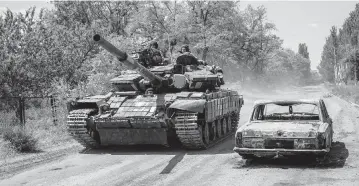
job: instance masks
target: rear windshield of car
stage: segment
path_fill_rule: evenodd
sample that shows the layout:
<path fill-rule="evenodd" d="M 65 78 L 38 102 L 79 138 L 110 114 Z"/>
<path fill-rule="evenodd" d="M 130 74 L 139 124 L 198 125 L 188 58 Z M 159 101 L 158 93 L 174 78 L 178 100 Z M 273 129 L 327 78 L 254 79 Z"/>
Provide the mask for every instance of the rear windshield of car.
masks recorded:
<path fill-rule="evenodd" d="M 319 109 L 317 105 L 315 104 L 304 103 L 288 104 L 280 104 L 270 103 L 272 104 L 268 104 L 258 105 L 255 109 L 252 116 L 252 120 L 320 120 L 319 115 Z"/>

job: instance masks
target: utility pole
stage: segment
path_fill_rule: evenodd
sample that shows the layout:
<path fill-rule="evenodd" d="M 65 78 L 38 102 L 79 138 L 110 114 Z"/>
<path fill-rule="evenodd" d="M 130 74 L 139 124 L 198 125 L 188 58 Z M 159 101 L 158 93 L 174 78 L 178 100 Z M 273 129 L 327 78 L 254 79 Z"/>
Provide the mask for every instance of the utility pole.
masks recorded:
<path fill-rule="evenodd" d="M 357 73 L 358 66 L 357 57 L 356 45 L 354 45 L 354 69 L 355 67 L 354 71 L 355 85 L 357 85 L 357 80 L 358 82 L 357 75 L 358 71 Z"/>
<path fill-rule="evenodd" d="M 358 66 L 357 57 L 357 48 L 359 37 L 359 35 L 355 35 L 353 39 L 352 37 L 351 43 L 354 48 L 354 53 L 353 51 L 354 59 L 354 82 L 356 86 L 357 84 L 357 80 L 358 82 L 357 75 L 358 72 L 357 71 Z"/>
<path fill-rule="evenodd" d="M 50 97 L 51 111 L 52 109 L 53 124 L 56 126 L 58 124 L 57 113 L 57 105 L 58 107 L 57 103 L 58 105 L 56 98 L 56 96 L 52 95 Z"/>
<path fill-rule="evenodd" d="M 336 47 L 335 46 L 333 47 L 334 53 L 334 63 L 335 65 L 334 66 L 335 70 L 334 68 L 335 74 L 335 79 L 336 85 L 338 83 L 339 75 L 339 68 L 337 62 Z"/>
<path fill-rule="evenodd" d="M 176 9 L 177 4 L 177 0 L 175 0 L 174 3 L 174 11 L 173 11 L 174 13 L 173 18 L 174 28 L 173 32 L 176 38 L 177 36 L 177 32 L 176 17 L 177 10 Z M 167 31 L 168 40 L 169 44 L 168 48 L 169 46 L 170 56 L 170 60 L 172 64 L 173 56 L 173 50 L 174 44 L 172 47 L 169 34 Z"/>
<path fill-rule="evenodd" d="M 20 123 L 22 127 L 25 126 L 25 99 L 22 94 L 19 94 L 19 98 L 18 111 Z"/>

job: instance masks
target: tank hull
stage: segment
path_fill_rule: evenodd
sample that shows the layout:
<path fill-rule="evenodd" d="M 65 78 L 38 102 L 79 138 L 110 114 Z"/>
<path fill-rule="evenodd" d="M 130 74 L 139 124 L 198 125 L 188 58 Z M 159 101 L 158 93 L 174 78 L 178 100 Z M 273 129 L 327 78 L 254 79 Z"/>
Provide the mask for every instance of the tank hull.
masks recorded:
<path fill-rule="evenodd" d="M 152 144 L 170 146 L 172 141 L 179 141 L 185 149 L 204 149 L 225 138 L 233 132 L 236 128 L 238 123 L 240 110 L 243 103 L 243 98 L 236 91 L 220 90 L 219 91 L 206 94 L 201 92 L 183 92 L 167 94 L 149 95 L 140 95 L 132 97 L 120 96 L 115 99 L 109 98 L 107 101 L 110 106 L 111 111 L 100 113 L 93 113 L 94 109 L 76 109 L 70 112 L 68 119 L 69 132 L 77 140 L 86 147 L 96 147 L 114 145 L 137 145 Z M 122 100 L 117 102 L 113 100 Z"/>
<path fill-rule="evenodd" d="M 115 56 L 122 64 L 136 73 L 125 73 L 111 80 L 115 90 L 104 96 L 100 95 L 84 98 L 72 105 L 68 118 L 68 126 L 70 134 L 83 145 L 87 147 L 94 147 L 112 145 L 126 145 L 151 144 L 170 145 L 172 141 L 179 141 L 185 149 L 205 149 L 229 136 L 237 128 L 240 110 L 244 99 L 235 91 L 219 89 L 224 84 L 223 77 L 223 72 L 219 67 L 206 65 L 198 61 L 194 56 L 185 54 L 179 56 L 174 64 L 148 69 L 139 62 L 117 48 L 98 34 L 93 37 L 96 43 Z"/>

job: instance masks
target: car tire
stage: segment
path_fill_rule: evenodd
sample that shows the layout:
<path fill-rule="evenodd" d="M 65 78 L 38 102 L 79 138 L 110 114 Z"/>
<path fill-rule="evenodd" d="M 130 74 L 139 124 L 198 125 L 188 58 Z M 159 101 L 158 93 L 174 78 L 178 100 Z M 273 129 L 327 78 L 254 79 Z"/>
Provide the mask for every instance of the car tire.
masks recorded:
<path fill-rule="evenodd" d="M 333 141 L 332 135 L 329 136 L 330 139 L 325 139 L 325 144 L 326 144 L 325 148 L 327 148 L 331 149 Z M 326 142 L 327 144 L 327 140 L 329 140 L 329 144 L 327 146 Z"/>

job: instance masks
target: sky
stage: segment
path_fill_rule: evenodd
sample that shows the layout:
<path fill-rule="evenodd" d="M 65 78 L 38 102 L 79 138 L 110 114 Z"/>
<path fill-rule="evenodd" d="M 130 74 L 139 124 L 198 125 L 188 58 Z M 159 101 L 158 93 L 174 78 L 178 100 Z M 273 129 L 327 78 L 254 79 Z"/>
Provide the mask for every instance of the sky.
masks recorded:
<path fill-rule="evenodd" d="M 355 4 L 359 2 L 359 1 L 240 1 L 241 10 L 245 9 L 249 4 L 255 7 L 262 5 L 267 9 L 267 17 L 268 21 L 274 23 L 277 29 L 276 34 L 279 38 L 283 39 L 283 47 L 289 48 L 297 52 L 299 43 L 307 43 L 309 55 L 311 62 L 311 69 L 315 70 L 320 63 L 322 50 L 326 40 L 330 33 L 330 28 L 333 26 L 337 26 L 337 28 L 341 28 L 346 18 L 349 17 L 349 13 L 355 9 Z"/>
<path fill-rule="evenodd" d="M 49 2 L 51 1 L 42 0 L 44 1 L 21 1 L 17 0 L 9 1 L 3 1 L 1 0 L 0 3 L 0 12 L 6 11 L 8 7 L 11 11 L 16 12 L 24 12 L 29 8 L 35 6 L 38 8 L 51 8 L 54 6 Z"/>
<path fill-rule="evenodd" d="M 283 40 L 283 47 L 292 49 L 297 53 L 299 43 L 306 43 L 308 47 L 309 55 L 311 62 L 311 69 L 315 70 L 320 62 L 322 50 L 327 36 L 329 35 L 329 31 L 332 26 L 342 27 L 345 19 L 349 17 L 349 13 L 355 9 L 355 4 L 359 2 L 359 1 L 307 1 L 271 1 L 244 0 L 240 1 L 240 10 L 242 10 L 250 4 L 255 7 L 262 5 L 267 9 L 267 20 L 275 24 L 277 29 L 276 34 L 279 37 Z M 54 7 L 48 2 L 50 1 L 0 1 L 0 12 L 5 10 L 8 8 L 15 12 L 23 12 L 30 7 L 35 6 L 39 8 L 45 7 L 50 8 Z"/>

